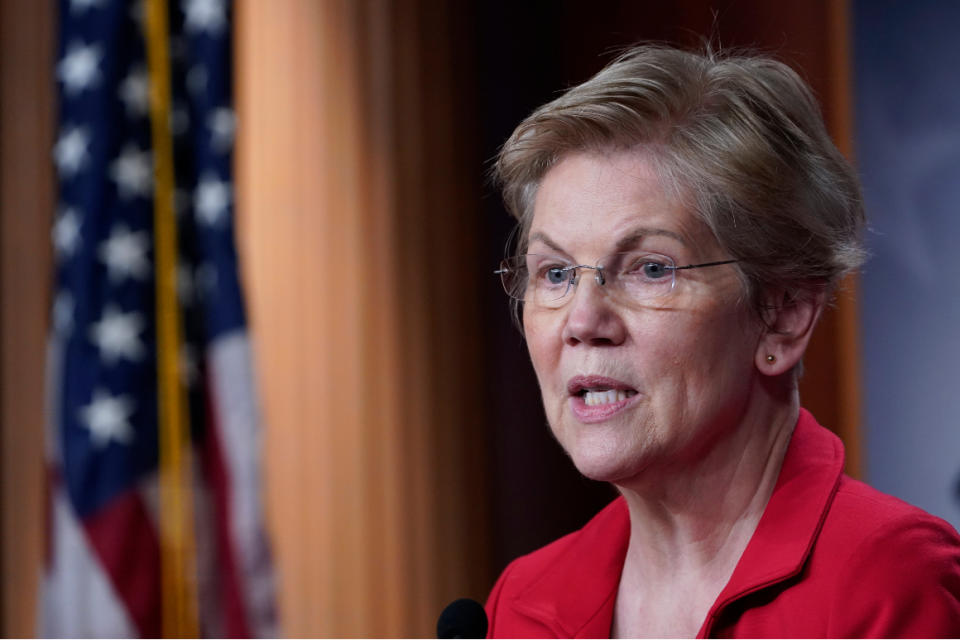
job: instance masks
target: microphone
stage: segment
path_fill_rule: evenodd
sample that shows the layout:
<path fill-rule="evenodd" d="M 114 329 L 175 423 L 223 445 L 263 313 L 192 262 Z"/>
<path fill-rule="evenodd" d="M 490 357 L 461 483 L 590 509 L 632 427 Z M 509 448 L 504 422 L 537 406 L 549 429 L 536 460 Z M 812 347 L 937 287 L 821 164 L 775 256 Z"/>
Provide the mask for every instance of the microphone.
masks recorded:
<path fill-rule="evenodd" d="M 485 638 L 488 627 L 487 617 L 484 608 L 474 600 L 466 598 L 461 598 L 448 605 L 440 615 L 437 624 L 437 637 L 442 639 L 451 638 Z"/>

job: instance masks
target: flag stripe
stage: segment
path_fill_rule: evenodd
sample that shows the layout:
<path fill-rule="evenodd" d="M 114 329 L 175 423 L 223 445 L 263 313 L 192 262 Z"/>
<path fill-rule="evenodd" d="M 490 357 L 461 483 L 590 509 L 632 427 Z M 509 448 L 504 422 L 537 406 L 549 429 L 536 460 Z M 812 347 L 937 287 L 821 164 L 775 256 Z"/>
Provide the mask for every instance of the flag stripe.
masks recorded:
<path fill-rule="evenodd" d="M 269 551 L 262 525 L 264 518 L 260 496 L 262 487 L 248 471 L 258 466 L 260 443 L 258 427 L 259 411 L 256 394 L 250 392 L 255 388 L 253 355 L 246 331 L 233 331 L 222 335 L 211 345 L 209 353 L 212 411 L 222 449 L 225 472 L 230 490 L 228 527 L 237 552 L 237 564 L 242 580 L 244 601 L 253 636 L 272 637 L 278 635 L 275 620 L 274 584 Z"/>
<path fill-rule="evenodd" d="M 201 450 L 209 487 L 215 498 L 213 502 L 215 537 L 220 555 L 218 583 L 224 602 L 223 608 L 224 614 L 222 633 L 228 637 L 248 637 L 252 635 L 248 625 L 237 569 L 238 554 L 228 524 L 231 519 L 231 510 L 230 489 L 225 470 L 219 429 L 211 429 L 206 435 Z M 210 424 L 216 424 L 212 403 L 208 403 L 207 408 Z"/>
<path fill-rule="evenodd" d="M 51 518 L 53 527 L 50 542 L 54 553 L 43 583 L 43 597 L 41 601 L 42 620 L 38 632 L 38 637 L 58 638 L 84 636 L 134 637 L 140 632 L 123 602 L 119 599 L 115 584 L 91 546 L 86 532 L 76 518 L 63 487 L 57 482 L 56 474 L 51 474 Z"/>
<path fill-rule="evenodd" d="M 160 585 L 156 579 L 159 574 L 156 564 L 159 556 L 158 541 L 138 490 L 131 490 L 111 501 L 110 505 L 83 521 L 83 525 L 91 544 L 98 554 L 116 590 L 128 611 L 142 637 L 157 637 L 161 636 L 160 595 Z"/>

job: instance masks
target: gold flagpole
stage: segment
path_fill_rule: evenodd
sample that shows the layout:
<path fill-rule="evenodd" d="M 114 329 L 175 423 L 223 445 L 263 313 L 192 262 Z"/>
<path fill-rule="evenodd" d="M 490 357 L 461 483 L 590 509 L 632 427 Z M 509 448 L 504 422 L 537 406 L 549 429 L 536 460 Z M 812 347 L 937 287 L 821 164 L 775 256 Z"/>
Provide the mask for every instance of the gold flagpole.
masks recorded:
<path fill-rule="evenodd" d="M 181 338 L 180 311 L 176 291 L 177 233 L 173 202 L 175 184 L 172 135 L 170 129 L 171 97 L 166 0 L 146 0 L 146 37 L 150 87 L 150 111 L 154 166 L 154 224 L 156 275 L 159 470 L 160 476 L 160 519 L 162 632 L 165 637 L 198 637 L 195 560 L 190 463 L 189 422 L 185 392 L 181 380 L 180 354 Z"/>

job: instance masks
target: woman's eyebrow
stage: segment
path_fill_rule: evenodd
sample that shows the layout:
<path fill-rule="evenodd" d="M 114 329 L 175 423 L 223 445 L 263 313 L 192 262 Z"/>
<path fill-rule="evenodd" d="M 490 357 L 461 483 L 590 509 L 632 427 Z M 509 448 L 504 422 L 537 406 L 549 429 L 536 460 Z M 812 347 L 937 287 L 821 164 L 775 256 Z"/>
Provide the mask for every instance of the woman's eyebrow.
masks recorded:
<path fill-rule="evenodd" d="M 683 236 L 675 232 L 666 229 L 642 227 L 636 228 L 616 242 L 616 251 L 619 252 L 634 249 L 645 236 L 664 236 L 672 238 L 684 245 L 688 245 Z M 553 250 L 559 253 L 568 254 L 563 248 L 544 233 L 539 231 L 531 233 L 528 240 L 528 244 L 538 241 L 546 245 Z"/>
<path fill-rule="evenodd" d="M 563 249 L 547 235 L 541 232 L 532 232 L 528 239 L 528 244 L 529 244 L 535 241 L 539 241 L 546 245 L 555 251 L 566 254 L 566 251 Z"/>
<path fill-rule="evenodd" d="M 634 229 L 628 234 L 616 242 L 617 251 L 623 251 L 635 248 L 638 243 L 646 236 L 664 236 L 672 238 L 684 245 L 688 244 L 684 237 L 677 233 L 669 230 L 658 228 L 648 228 L 644 227 Z"/>

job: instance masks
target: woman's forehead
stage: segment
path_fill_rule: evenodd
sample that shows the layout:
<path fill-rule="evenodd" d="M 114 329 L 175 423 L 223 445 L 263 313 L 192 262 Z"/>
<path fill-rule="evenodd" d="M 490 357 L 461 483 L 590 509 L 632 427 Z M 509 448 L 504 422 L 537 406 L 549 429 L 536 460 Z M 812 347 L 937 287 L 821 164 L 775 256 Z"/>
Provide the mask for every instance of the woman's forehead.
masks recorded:
<path fill-rule="evenodd" d="M 611 250 L 627 250 L 653 239 L 694 247 L 712 239 L 712 235 L 704 224 L 670 190 L 663 188 L 663 182 L 647 154 L 634 152 L 621 152 L 608 154 L 574 154 L 565 158 L 545 175 L 534 202 L 533 217 L 527 237 L 528 244 L 539 242 L 557 249 L 569 250 L 572 245 L 595 244 Z"/>

